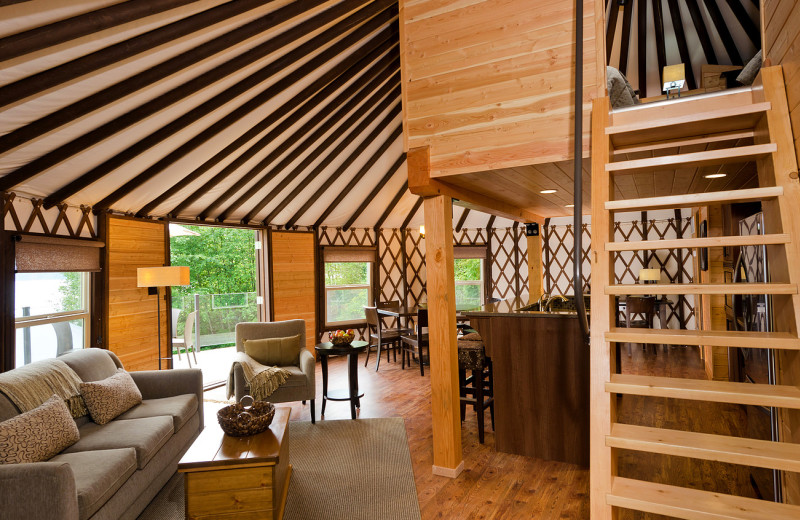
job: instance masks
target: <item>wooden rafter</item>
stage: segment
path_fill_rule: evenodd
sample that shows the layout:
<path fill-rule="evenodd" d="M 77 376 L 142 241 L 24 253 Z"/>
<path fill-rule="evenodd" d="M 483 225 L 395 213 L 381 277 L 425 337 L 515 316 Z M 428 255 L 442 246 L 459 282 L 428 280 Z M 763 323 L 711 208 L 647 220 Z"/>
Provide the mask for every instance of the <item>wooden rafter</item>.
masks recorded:
<path fill-rule="evenodd" d="M 684 63 L 687 83 L 690 90 L 696 89 L 698 85 L 695 78 L 686 38 L 684 33 L 682 17 L 680 11 L 678 0 L 667 0 L 667 7 L 671 17 L 674 32 L 682 63 Z"/>
<path fill-rule="evenodd" d="M 342 99 L 340 104 L 330 103 L 330 109 L 338 107 L 337 111 L 326 119 L 318 128 L 301 142 L 277 164 L 265 172 L 266 167 L 277 157 L 270 153 L 262 162 L 264 167 L 259 170 L 252 169 L 237 181 L 199 214 L 201 218 L 207 218 L 215 209 L 235 195 L 260 173 L 264 172 L 251 187 L 216 217 L 216 221 L 224 221 L 230 213 L 255 196 L 258 191 L 279 175 L 296 159 L 308 150 L 312 150 L 309 156 L 315 158 L 324 151 L 325 147 L 321 145 L 315 148 L 313 144 L 334 127 L 347 128 L 346 124 L 342 124 L 347 116 L 361 101 L 365 97 L 384 83 L 370 98 L 377 102 L 397 85 L 399 76 L 386 82 L 386 76 L 395 72 L 397 67 L 389 67 L 368 84 L 362 87 L 348 100 Z M 287 143 L 291 144 L 295 137 L 298 141 L 311 130 L 311 126 L 304 125 Z M 270 193 L 282 190 L 291 182 L 292 177 L 287 175 Z M 306 159 L 295 169 L 300 172 L 315 159 Z M 366 102 L 356 113 L 363 115 L 370 107 L 372 103 Z M 352 115 L 346 120 L 355 124 L 359 118 Z M 336 140 L 335 135 L 331 134 L 325 142 Z"/>
<path fill-rule="evenodd" d="M 666 47 L 664 29 L 664 24 L 661 0 L 651 0 L 651 5 L 653 9 L 654 26 L 656 46 L 656 52 L 657 56 L 659 84 L 663 83 L 662 79 L 663 69 L 666 65 Z"/>
<path fill-rule="evenodd" d="M 707 64 L 719 64 L 703 18 L 698 4 L 698 0 L 684 0 L 689 11 L 697 34 L 702 46 Z"/>
<path fill-rule="evenodd" d="M 733 65 L 743 65 L 743 61 L 737 49 L 736 45 L 719 8 L 715 0 L 703 0 L 716 30 L 719 35 Z"/>
<path fill-rule="evenodd" d="M 620 8 L 617 0 L 611 0 L 611 6 L 609 12 L 609 17 L 607 21 L 606 36 L 606 63 L 610 62 L 614 39 L 616 32 L 616 26 Z"/>
<path fill-rule="evenodd" d="M 284 226 L 287 228 L 295 224 L 300 217 L 314 204 L 316 204 L 322 194 L 329 189 L 330 185 L 336 181 L 364 151 L 393 121 L 401 113 L 401 107 L 399 103 L 396 103 L 387 114 L 359 144 L 341 163 L 339 167 L 325 180 L 315 192 L 287 222 Z"/>
<path fill-rule="evenodd" d="M 638 72 L 639 94 L 640 98 L 647 97 L 647 72 L 646 39 L 642 36 L 647 34 L 647 8 L 648 4 L 647 0 L 638 0 L 638 11 L 637 18 L 638 24 L 637 29 L 638 51 Z"/>
<path fill-rule="evenodd" d="M 350 228 L 367 207 L 375 198 L 378 194 L 385 186 L 405 161 L 407 156 L 403 152 L 391 167 L 390 167 L 385 175 L 373 189 L 369 195 L 363 200 L 361 204 L 342 227 L 345 231 Z"/>
<path fill-rule="evenodd" d="M 728 5 L 734 14 L 750 40 L 756 48 L 761 48 L 761 36 L 759 27 L 750 17 L 747 11 L 742 4 L 740 0 L 726 0 Z"/>
<path fill-rule="evenodd" d="M 52 68 L 8 84 L 0 88 L 0 108 L 35 94 L 68 82 L 85 75 L 172 41 L 188 34 L 204 29 L 208 26 L 264 4 L 264 0 L 244 0 L 240 2 L 230 2 L 219 7 L 167 25 L 80 57 Z M 307 8 L 304 6 L 297 14 Z M 298 10 L 296 5 L 292 10 Z"/>
<path fill-rule="evenodd" d="M 623 75 L 627 75 L 627 68 L 630 45 L 632 20 L 633 19 L 634 3 L 637 0 L 630 0 L 623 5 L 624 14 L 621 39 L 619 68 Z"/>
<path fill-rule="evenodd" d="M 460 232 L 466 220 L 466 219 L 470 212 L 470 208 L 464 208 L 455 228 L 455 232 Z M 515 222 L 514 225 L 516 226 L 519 222 Z"/>
<path fill-rule="evenodd" d="M 75 193 L 90 183 L 106 175 L 129 160 L 181 130 L 262 82 L 301 61 L 310 53 L 334 40 L 346 31 L 374 14 L 376 9 L 371 4 L 346 18 L 218 95 L 213 97 L 85 174 L 57 192 L 65 197 Z M 285 76 L 265 90 L 250 99 L 174 150 L 95 205 L 95 210 L 107 209 L 112 204 L 183 157 L 190 153 L 235 123 L 258 109 L 291 85 L 320 68 L 324 64 L 337 58 L 346 50 L 391 19 L 395 15 L 390 8 L 371 19 Z M 308 28 L 301 24 L 289 30 L 300 30 L 300 34 L 307 34 Z M 387 38 L 391 37 L 392 26 L 381 32 Z M 326 75 L 329 81 L 333 79 L 330 70 Z M 271 42 L 281 39 L 276 37 Z"/>
<path fill-rule="evenodd" d="M 402 124 L 398 124 L 394 131 L 388 136 L 377 150 L 368 159 L 348 183 L 340 192 L 344 194 L 352 193 L 355 187 L 374 165 L 383 155 L 386 150 L 402 135 Z M 335 198 L 323 212 L 314 224 L 315 227 L 320 226 L 333 210 L 340 204 L 340 200 Z M 327 186 L 323 185 L 326 189 L 330 189 L 330 185 Z M 332 179 L 329 179 L 332 185 Z"/>
<path fill-rule="evenodd" d="M 394 197 L 387 207 L 383 214 L 380 216 L 373 229 L 377 232 L 394 209 L 408 189 L 408 183 L 406 180 L 401 188 Z M 423 199 L 419 198 L 418 204 L 421 205 Z M 405 229 L 405 226 L 401 226 L 401 229 Z"/>
<path fill-rule="evenodd" d="M 422 205 L 424 200 L 422 197 L 418 197 L 418 199 L 401 225 L 401 229 L 407 229 L 410 223 L 413 218 L 417 213 Z M 382 224 L 385 219 L 391 212 L 395 208 L 392 206 L 390 206 L 382 217 L 380 224 Z M 401 197 L 404 192 L 402 189 L 399 194 Z"/>

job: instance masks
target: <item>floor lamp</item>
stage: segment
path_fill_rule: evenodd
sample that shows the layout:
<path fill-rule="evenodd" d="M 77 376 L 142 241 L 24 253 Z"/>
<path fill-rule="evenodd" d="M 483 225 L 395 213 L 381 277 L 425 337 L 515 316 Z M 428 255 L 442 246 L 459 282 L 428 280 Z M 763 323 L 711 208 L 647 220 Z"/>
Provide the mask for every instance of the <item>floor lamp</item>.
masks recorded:
<path fill-rule="evenodd" d="M 137 287 L 148 287 L 148 295 L 157 295 L 158 353 L 158 369 L 161 370 L 162 366 L 162 359 L 160 347 L 161 330 L 160 323 L 160 299 L 158 287 L 181 286 L 189 285 L 190 281 L 190 271 L 189 267 L 183 266 L 168 266 L 166 267 L 145 267 L 137 269 Z"/>

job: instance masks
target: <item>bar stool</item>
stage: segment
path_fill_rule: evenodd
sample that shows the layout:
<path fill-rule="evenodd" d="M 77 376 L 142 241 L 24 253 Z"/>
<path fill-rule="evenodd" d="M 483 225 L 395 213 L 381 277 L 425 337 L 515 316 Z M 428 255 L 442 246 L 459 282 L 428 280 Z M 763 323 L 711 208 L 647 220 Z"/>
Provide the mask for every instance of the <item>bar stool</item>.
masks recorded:
<path fill-rule="evenodd" d="M 493 373 L 491 359 L 485 355 L 485 347 L 478 333 L 472 333 L 458 339 L 458 360 L 461 421 L 465 419 L 466 405 L 472 405 L 477 414 L 479 443 L 484 444 L 484 412 L 487 407 L 490 409 L 492 429 L 494 429 Z M 467 377 L 467 371 L 472 373 Z"/>

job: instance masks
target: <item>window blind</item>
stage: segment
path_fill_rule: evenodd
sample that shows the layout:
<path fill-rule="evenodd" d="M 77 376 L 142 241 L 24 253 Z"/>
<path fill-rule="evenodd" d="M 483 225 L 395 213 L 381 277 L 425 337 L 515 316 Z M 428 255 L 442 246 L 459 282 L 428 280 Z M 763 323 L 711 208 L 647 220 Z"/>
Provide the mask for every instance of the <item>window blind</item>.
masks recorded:
<path fill-rule="evenodd" d="M 23 273 L 48 272 L 95 272 L 100 271 L 100 249 L 106 245 L 100 241 L 75 239 L 29 235 L 23 235 L 18 237 L 15 249 L 16 272 Z"/>

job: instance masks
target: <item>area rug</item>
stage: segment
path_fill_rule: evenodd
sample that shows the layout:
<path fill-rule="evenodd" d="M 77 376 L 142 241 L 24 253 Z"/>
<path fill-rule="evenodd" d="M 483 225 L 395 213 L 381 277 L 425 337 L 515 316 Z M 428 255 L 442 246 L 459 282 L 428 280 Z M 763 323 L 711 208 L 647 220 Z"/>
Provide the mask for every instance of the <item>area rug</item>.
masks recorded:
<path fill-rule="evenodd" d="M 372 520 L 376 519 L 397 520 L 417 520 L 421 518 L 404 423 L 401 418 L 370 419 L 306 422 L 290 422 L 290 460 L 293 467 L 284 520 Z M 180 474 L 173 477 L 140 516 L 138 520 L 184 520 L 183 478 Z"/>

